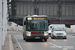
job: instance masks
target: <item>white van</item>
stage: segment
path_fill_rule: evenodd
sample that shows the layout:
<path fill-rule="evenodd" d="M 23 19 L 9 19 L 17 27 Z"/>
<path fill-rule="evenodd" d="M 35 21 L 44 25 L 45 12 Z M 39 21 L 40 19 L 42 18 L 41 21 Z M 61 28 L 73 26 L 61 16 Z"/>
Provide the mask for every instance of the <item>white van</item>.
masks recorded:
<path fill-rule="evenodd" d="M 48 33 L 50 37 L 51 35 L 51 33 L 52 29 L 50 24 L 48 27 Z"/>
<path fill-rule="evenodd" d="M 65 28 L 65 24 L 53 24 L 49 25 L 48 29 L 49 27 L 49 31 L 52 31 L 48 33 L 51 33 L 51 37 L 52 39 L 57 38 L 62 38 L 66 39 L 67 38 L 66 35 Z"/>

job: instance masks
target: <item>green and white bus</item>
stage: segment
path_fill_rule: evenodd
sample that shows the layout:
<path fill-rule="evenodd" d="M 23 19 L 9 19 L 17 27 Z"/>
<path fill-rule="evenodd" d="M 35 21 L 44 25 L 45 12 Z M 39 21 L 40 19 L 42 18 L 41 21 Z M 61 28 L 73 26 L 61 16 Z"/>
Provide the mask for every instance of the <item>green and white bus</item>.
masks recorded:
<path fill-rule="evenodd" d="M 48 37 L 49 37 L 47 32 L 48 30 L 48 24 L 47 15 L 31 15 L 33 16 L 28 16 L 24 17 L 23 22 L 23 39 L 27 41 L 27 40 L 32 39 L 44 39 L 44 41 L 47 41 Z"/>

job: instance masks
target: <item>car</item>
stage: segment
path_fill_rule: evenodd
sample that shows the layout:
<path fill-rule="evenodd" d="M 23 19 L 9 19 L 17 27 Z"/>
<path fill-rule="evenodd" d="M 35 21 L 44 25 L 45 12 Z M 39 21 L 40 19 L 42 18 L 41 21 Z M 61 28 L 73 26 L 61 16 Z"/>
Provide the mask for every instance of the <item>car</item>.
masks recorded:
<path fill-rule="evenodd" d="M 63 24 L 54 24 L 50 25 L 51 27 L 50 26 L 51 30 L 51 39 L 58 38 L 60 38 L 67 39 L 67 35 L 65 29 L 65 25 Z"/>
<path fill-rule="evenodd" d="M 67 38 L 66 33 L 64 29 L 65 28 L 53 28 L 51 35 L 51 39 L 58 38 L 68 39 Z"/>

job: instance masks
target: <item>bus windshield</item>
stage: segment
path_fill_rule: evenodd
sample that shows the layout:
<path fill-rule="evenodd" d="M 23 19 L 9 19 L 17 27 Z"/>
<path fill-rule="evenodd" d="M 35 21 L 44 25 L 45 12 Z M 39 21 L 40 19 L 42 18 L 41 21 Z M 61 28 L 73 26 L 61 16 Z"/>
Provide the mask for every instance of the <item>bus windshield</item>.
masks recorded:
<path fill-rule="evenodd" d="M 48 29 L 48 20 L 27 20 L 26 26 L 26 30 L 29 31 L 47 31 Z"/>

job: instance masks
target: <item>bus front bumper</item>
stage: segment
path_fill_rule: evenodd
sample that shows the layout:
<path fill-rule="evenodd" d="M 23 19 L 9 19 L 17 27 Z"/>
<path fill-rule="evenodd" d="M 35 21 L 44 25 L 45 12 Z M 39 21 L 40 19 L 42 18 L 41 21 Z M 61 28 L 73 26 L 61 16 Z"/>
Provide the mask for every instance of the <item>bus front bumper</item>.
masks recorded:
<path fill-rule="evenodd" d="M 26 36 L 26 39 L 48 39 L 48 36 Z"/>

